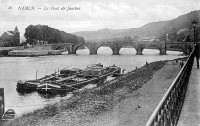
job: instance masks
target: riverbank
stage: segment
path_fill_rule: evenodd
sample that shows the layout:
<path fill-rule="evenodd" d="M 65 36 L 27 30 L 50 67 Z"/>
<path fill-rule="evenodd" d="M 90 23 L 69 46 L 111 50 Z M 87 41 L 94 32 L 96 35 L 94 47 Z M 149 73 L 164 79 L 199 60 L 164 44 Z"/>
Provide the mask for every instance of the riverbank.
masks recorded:
<path fill-rule="evenodd" d="M 170 85 L 180 69 L 178 64 L 174 61 L 157 61 L 159 62 L 149 63 L 148 66 L 144 66 L 125 75 L 113 81 L 107 83 L 106 85 L 85 91 L 74 94 L 74 96 L 66 100 L 62 99 L 60 102 L 53 105 L 49 105 L 44 108 L 22 116 L 23 117 L 18 118 L 13 121 L 7 122 L 3 125 L 8 126 L 37 126 L 35 125 L 48 126 L 55 125 L 60 126 L 65 125 L 69 126 L 92 125 L 114 125 L 135 124 L 139 124 L 135 122 L 141 122 L 146 123 L 147 118 L 150 116 L 156 105 L 160 100 L 163 95 L 159 93 L 165 93 L 168 85 Z M 146 118 L 142 118 L 142 116 L 137 112 L 144 109 L 143 114 Z M 131 102 L 137 101 L 138 98 L 146 104 L 140 104 L 139 101 L 134 104 Z M 125 113 L 131 113 L 137 117 L 130 116 Z M 143 100 L 146 95 L 147 101 Z M 126 120 L 128 117 L 133 119 L 129 120 Z M 161 84 L 166 84 L 165 86 L 161 86 Z M 150 107 L 146 106 L 150 105 Z M 135 119 L 139 119 L 138 121 Z"/>

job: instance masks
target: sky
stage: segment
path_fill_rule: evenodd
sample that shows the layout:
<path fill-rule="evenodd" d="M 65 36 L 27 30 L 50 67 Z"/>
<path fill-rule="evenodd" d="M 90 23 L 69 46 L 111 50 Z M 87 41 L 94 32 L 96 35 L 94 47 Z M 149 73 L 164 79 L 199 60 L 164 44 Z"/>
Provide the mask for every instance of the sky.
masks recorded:
<path fill-rule="evenodd" d="M 30 25 L 36 25 L 38 24 L 45 25 L 70 33 L 81 31 L 94 31 L 107 28 L 112 29 L 121 29 L 134 28 L 142 26 L 150 22 L 154 22 L 174 19 L 179 16 L 190 12 L 196 10 L 200 10 L 200 0 L 0 0 L 0 35 L 5 31 L 14 30 L 16 25 L 23 36 L 26 27 Z M 23 7 L 29 7 L 29 9 L 23 9 Z"/>

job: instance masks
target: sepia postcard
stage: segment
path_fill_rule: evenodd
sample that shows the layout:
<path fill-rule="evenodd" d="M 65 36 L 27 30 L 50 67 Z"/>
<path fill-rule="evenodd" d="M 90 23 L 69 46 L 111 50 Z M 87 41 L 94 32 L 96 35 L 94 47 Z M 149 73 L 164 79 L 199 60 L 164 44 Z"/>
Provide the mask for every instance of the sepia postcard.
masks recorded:
<path fill-rule="evenodd" d="M 190 101 L 186 99 L 195 99 L 197 91 L 183 86 L 191 83 L 198 84 L 198 71 L 199 66 L 200 14 L 200 1 L 196 0 L 0 0 L 0 125 L 5 126 L 134 126 L 171 125 L 186 126 L 200 124 L 198 110 L 197 99 Z M 187 121 L 188 114 L 196 119 Z M 191 78 L 197 78 L 196 81 L 189 79 L 192 70 Z M 187 96 L 186 92 L 191 92 L 192 95 Z M 187 109 L 191 107 L 196 110 Z M 183 104 L 187 104 L 185 109 Z"/>

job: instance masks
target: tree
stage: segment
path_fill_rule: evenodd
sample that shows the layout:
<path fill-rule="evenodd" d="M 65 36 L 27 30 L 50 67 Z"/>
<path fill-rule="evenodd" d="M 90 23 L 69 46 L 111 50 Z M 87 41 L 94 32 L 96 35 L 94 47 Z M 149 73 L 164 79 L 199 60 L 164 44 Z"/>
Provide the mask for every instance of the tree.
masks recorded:
<path fill-rule="evenodd" d="M 176 32 L 172 32 L 168 34 L 168 39 L 173 42 L 174 41 L 175 41 L 177 37 L 177 33 Z"/>
<path fill-rule="evenodd" d="M 177 40 L 178 42 L 182 42 L 186 41 L 187 37 L 190 33 L 189 29 L 187 28 L 182 28 L 184 29 L 180 29 L 177 34 Z"/>
<path fill-rule="evenodd" d="M 26 39 L 28 43 L 33 44 L 34 44 L 34 40 L 36 40 L 37 35 L 37 31 L 36 27 L 35 27 L 32 25 L 28 26 L 25 30 L 25 32 L 24 36 Z"/>
<path fill-rule="evenodd" d="M 139 39 L 140 38 L 136 35 L 135 37 L 134 35 L 133 41 L 138 41 Z"/>
<path fill-rule="evenodd" d="M 34 44 L 35 41 L 47 41 L 49 44 L 54 43 L 85 43 L 84 38 L 80 37 L 70 34 L 67 33 L 63 31 L 60 31 L 56 29 L 49 27 L 45 25 L 37 25 L 35 26 L 31 25 L 29 26 L 25 29 L 25 33 L 24 35 L 27 40 L 27 43 Z"/>

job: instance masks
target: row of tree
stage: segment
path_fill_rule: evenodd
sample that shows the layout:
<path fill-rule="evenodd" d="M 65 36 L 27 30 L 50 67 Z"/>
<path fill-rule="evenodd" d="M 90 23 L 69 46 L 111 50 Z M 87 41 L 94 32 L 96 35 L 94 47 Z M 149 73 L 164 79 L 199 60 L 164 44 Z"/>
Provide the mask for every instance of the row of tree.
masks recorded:
<path fill-rule="evenodd" d="M 70 34 L 63 31 L 60 31 L 56 29 L 49 27 L 45 25 L 32 25 L 28 26 L 25 30 L 25 34 L 24 35 L 27 40 L 27 43 L 32 44 L 33 44 L 37 41 L 45 41 L 49 44 L 56 43 L 76 43 L 74 44 L 80 43 L 84 43 L 85 41 L 83 37 L 79 37 L 75 35 Z"/>

